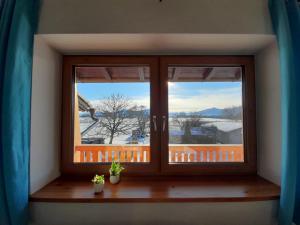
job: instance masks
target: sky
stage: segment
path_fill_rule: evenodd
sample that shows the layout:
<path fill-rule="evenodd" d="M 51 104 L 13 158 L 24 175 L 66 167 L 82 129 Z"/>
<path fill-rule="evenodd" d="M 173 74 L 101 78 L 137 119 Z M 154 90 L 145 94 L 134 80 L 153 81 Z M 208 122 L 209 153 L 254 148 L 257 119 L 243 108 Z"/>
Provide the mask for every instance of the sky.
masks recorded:
<path fill-rule="evenodd" d="M 241 106 L 242 102 L 242 82 L 168 82 L 169 96 L 169 112 L 191 112 L 200 111 L 205 109 L 214 107 L 219 108 L 223 108 L 235 106 Z M 103 99 L 113 94 L 120 94 L 126 96 L 134 104 L 147 106 L 145 107 L 150 108 L 150 83 L 77 83 L 77 92 L 92 104 L 98 104 Z"/>

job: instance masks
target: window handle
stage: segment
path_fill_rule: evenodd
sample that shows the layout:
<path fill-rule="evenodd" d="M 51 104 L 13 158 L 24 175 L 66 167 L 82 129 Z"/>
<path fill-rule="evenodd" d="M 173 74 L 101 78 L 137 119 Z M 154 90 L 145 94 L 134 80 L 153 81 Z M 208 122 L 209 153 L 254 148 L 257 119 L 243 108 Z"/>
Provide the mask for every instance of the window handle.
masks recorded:
<path fill-rule="evenodd" d="M 155 115 L 153 115 L 152 120 L 153 120 L 154 130 L 156 133 L 157 129 L 157 116 Z"/>
<path fill-rule="evenodd" d="M 165 131 L 166 125 L 166 116 L 162 116 L 163 122 L 163 133 Z"/>

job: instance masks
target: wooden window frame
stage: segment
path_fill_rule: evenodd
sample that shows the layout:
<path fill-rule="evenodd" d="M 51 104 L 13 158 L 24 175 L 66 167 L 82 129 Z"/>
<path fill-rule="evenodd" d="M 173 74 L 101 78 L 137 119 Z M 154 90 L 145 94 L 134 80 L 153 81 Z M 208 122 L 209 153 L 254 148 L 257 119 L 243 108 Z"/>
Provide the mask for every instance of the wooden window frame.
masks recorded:
<path fill-rule="evenodd" d="M 62 140 L 61 163 L 61 173 L 64 175 L 87 175 L 91 176 L 97 173 L 102 173 L 107 174 L 110 163 L 73 163 L 74 136 L 73 128 L 74 88 L 74 69 L 76 66 L 127 65 L 146 65 L 150 67 L 151 88 L 150 93 L 151 100 L 150 116 L 156 115 L 158 119 L 157 128 L 159 132 L 154 132 L 152 125 L 151 128 L 151 161 L 149 164 L 141 163 L 130 163 L 126 164 L 126 170 L 123 174 L 130 176 L 149 175 L 153 176 L 168 175 L 252 175 L 257 173 L 256 142 L 255 75 L 254 70 L 254 56 L 63 56 L 62 95 Z M 167 69 L 169 65 L 225 66 L 240 66 L 243 70 L 243 80 L 242 84 L 243 94 L 243 122 L 244 144 L 244 157 L 245 161 L 241 163 L 236 162 L 232 163 L 228 162 L 224 163 L 220 162 L 216 163 L 182 163 L 174 165 L 168 163 L 168 132 L 163 132 L 161 128 L 162 116 L 168 116 L 168 104 Z"/>
<path fill-rule="evenodd" d="M 242 92 L 243 120 L 243 128 L 244 162 L 240 162 L 196 163 L 188 163 L 168 164 L 168 129 L 167 129 L 161 133 L 162 159 L 162 173 L 171 175 L 175 174 L 190 175 L 237 175 L 256 174 L 257 170 L 256 141 L 256 118 L 255 95 L 255 81 L 254 60 L 254 56 L 165 56 L 160 58 L 160 63 L 161 95 L 162 96 L 161 101 L 161 115 L 168 118 L 168 68 L 169 65 L 209 66 L 237 66 L 241 67 L 243 72 L 242 77 Z M 168 128 L 168 120 L 166 127 Z"/>
<path fill-rule="evenodd" d="M 158 58 L 149 56 L 64 56 L 63 61 L 63 82 L 62 91 L 63 95 L 62 108 L 62 151 L 61 170 L 62 174 L 75 175 L 91 175 L 98 173 L 107 174 L 111 163 L 73 163 L 74 155 L 73 157 L 74 141 L 73 123 L 74 113 L 74 91 L 75 77 L 74 68 L 78 66 L 118 66 L 123 65 L 130 66 L 145 65 L 150 67 L 150 97 L 151 99 L 150 116 L 159 114 L 159 110 L 158 105 L 154 104 L 159 98 Z M 126 171 L 122 172 L 126 175 L 155 174 L 159 173 L 160 161 L 159 147 L 160 145 L 159 133 L 154 131 L 152 126 L 151 126 L 150 163 L 124 163 L 126 167 Z"/>

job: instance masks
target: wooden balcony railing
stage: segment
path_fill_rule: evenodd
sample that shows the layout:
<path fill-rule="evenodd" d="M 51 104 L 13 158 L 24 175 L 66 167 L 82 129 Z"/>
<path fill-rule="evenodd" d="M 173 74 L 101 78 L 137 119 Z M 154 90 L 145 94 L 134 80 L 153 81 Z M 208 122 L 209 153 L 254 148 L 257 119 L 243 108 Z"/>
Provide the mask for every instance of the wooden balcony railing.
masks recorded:
<path fill-rule="evenodd" d="M 244 162 L 244 152 L 243 145 L 199 145 L 177 144 L 169 145 L 169 163 L 184 162 Z M 150 162 L 150 145 L 101 145 L 81 145 L 75 146 L 75 150 L 74 159 L 75 162 L 110 162 L 114 160 L 122 162 Z"/>

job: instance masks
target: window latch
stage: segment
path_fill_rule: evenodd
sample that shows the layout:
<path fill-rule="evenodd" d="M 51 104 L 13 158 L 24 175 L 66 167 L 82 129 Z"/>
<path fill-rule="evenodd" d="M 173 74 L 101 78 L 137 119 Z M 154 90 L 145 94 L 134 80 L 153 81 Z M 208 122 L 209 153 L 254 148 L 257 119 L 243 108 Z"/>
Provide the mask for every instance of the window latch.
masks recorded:
<path fill-rule="evenodd" d="M 154 130 L 156 133 L 157 129 L 157 116 L 155 115 L 153 115 L 152 120 L 153 120 Z"/>
<path fill-rule="evenodd" d="M 166 125 L 166 116 L 162 116 L 163 120 L 163 133 L 165 131 Z"/>

